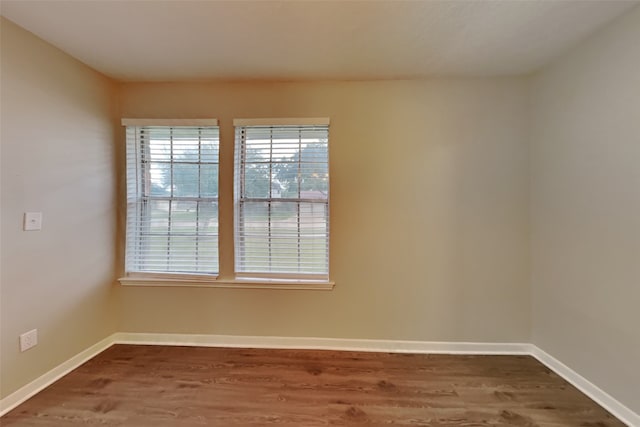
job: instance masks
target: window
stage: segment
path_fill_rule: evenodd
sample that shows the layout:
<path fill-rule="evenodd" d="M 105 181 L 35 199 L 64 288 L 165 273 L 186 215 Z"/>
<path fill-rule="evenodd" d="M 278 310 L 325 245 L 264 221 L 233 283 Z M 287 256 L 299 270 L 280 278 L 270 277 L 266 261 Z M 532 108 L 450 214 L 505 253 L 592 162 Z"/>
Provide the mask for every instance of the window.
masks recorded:
<path fill-rule="evenodd" d="M 215 276 L 218 271 L 218 194 L 219 132 L 216 120 L 162 120 L 122 119 L 126 127 L 127 195 L 127 223 L 125 269 L 128 276 L 147 276 L 170 277 L 174 275 L 198 275 Z"/>
<path fill-rule="evenodd" d="M 307 280 L 328 281 L 329 259 L 329 179 L 328 156 L 328 119 L 295 119 L 289 120 L 243 119 L 233 121 L 236 128 L 234 180 L 235 224 L 235 270 L 237 278 L 249 278 Z"/>
<path fill-rule="evenodd" d="M 122 119 L 126 132 L 127 213 L 126 232 L 125 275 L 119 282 L 132 285 L 240 287 L 290 289 L 331 289 L 334 284 L 329 279 L 329 204 L 328 119 L 236 119 L 235 162 L 221 165 L 219 161 L 219 128 L 215 119 L 178 120 L 156 119 Z M 229 257 L 220 267 L 219 249 L 218 188 L 219 167 L 234 172 L 234 194 L 223 194 L 222 204 L 234 202 L 234 225 L 221 223 L 223 232 L 234 233 L 226 249 L 235 253 L 235 268 Z"/>

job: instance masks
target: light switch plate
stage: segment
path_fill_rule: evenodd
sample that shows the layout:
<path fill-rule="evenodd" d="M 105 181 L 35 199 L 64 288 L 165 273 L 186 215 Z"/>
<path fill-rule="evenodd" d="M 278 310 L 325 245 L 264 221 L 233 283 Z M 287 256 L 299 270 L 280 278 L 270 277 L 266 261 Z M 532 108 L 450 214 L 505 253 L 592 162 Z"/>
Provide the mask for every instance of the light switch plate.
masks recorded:
<path fill-rule="evenodd" d="M 37 231 L 41 230 L 42 226 L 42 212 L 26 212 L 24 215 L 24 231 Z"/>

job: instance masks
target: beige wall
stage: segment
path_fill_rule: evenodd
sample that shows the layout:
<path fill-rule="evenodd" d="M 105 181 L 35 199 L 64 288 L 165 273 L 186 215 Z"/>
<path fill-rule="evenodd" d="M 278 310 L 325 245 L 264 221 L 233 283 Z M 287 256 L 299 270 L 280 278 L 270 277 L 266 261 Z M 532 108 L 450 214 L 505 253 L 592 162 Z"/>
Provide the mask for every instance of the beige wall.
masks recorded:
<path fill-rule="evenodd" d="M 114 116 L 112 99 L 115 87 L 105 78 L 6 20 L 1 20 L 1 250 L 1 354 L 1 397 L 7 395 L 115 331 L 115 311 L 112 304 L 114 268 L 115 207 L 113 162 Z M 22 232 L 22 216 L 25 211 L 43 211 L 43 230 L 38 232 Z M 23 353 L 18 351 L 18 335 L 34 328 L 39 330 L 39 345 Z"/>
<path fill-rule="evenodd" d="M 224 277 L 232 275 L 232 204 L 233 118 L 274 117 L 330 117 L 331 195 L 331 275 L 337 284 L 333 291 L 291 291 L 129 287 L 122 290 L 120 330 L 131 332 L 159 332 L 422 340 L 523 342 L 529 341 L 530 311 L 528 235 L 527 82 L 524 78 L 486 78 L 397 82 L 185 84 L 123 84 L 120 91 L 123 117 L 217 117 L 221 125 L 221 249 Z"/>
<path fill-rule="evenodd" d="M 533 81 L 532 93 L 533 103 L 531 154 L 533 342 L 584 376 L 636 412 L 640 413 L 640 239 L 640 48 L 640 8 L 636 8 L 561 60 L 542 71 Z"/>

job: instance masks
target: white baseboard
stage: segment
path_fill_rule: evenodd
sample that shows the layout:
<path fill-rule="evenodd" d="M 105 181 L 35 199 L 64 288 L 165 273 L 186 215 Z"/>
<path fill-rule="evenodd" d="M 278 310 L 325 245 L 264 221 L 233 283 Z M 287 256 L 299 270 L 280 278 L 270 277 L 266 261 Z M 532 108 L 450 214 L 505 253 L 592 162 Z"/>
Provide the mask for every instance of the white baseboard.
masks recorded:
<path fill-rule="evenodd" d="M 96 355 L 115 344 L 166 345 L 248 348 L 299 349 L 406 353 L 429 354 L 523 355 L 531 355 L 562 377 L 629 426 L 640 426 L 640 416 L 574 371 L 533 344 L 523 343 L 436 342 L 327 338 L 243 336 L 219 335 L 142 333 L 119 332 L 108 337 L 68 360 L 0 401 L 0 416 L 6 413 Z"/>
<path fill-rule="evenodd" d="M 111 335 L 74 356 L 21 388 L 4 398 L 0 400 L 0 417 L 33 396 L 87 361 L 108 348 L 114 344 L 114 335 Z"/>
<path fill-rule="evenodd" d="M 535 345 L 531 345 L 531 355 L 546 366 L 593 400 L 624 423 L 631 427 L 635 427 L 640 426 L 640 415 L 628 408 L 617 400 L 564 364 Z"/>
<path fill-rule="evenodd" d="M 203 335 L 181 334 L 126 333 L 121 332 L 114 335 L 115 342 L 125 344 L 171 345 L 219 347 L 265 348 L 282 349 L 300 349 L 379 352 L 433 354 L 468 354 L 499 355 L 530 354 L 530 345 L 519 343 L 484 343 L 407 341 L 356 339 L 326 338 L 291 337 L 255 336 Z"/>

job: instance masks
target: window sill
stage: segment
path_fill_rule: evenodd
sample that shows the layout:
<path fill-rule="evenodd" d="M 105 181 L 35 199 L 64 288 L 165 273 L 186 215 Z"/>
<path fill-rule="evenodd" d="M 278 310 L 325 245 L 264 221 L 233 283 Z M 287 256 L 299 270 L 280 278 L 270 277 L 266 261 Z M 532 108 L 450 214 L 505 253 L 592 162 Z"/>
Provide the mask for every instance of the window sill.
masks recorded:
<path fill-rule="evenodd" d="M 167 278 L 129 277 L 124 277 L 117 280 L 124 286 L 161 287 L 183 287 L 216 288 L 251 289 L 276 289 L 281 290 L 285 289 L 296 290 L 332 290 L 336 283 L 332 281 L 310 280 L 262 279 L 257 278 L 225 280 L 213 278 L 209 279 Z"/>

